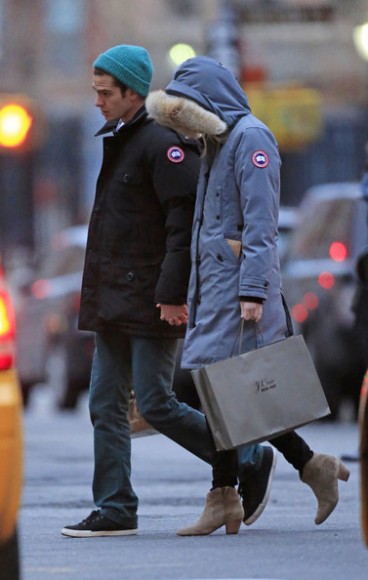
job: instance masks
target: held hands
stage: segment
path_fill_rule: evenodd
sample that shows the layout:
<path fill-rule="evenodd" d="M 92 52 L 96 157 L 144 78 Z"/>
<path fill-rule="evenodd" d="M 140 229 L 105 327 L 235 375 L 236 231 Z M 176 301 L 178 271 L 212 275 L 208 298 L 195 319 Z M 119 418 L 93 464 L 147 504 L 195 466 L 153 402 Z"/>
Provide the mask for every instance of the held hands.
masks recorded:
<path fill-rule="evenodd" d="M 187 324 L 188 320 L 188 308 L 186 304 L 180 305 L 171 305 L 157 304 L 156 307 L 161 309 L 160 319 L 166 321 L 170 325 L 180 326 L 182 324 Z"/>
<path fill-rule="evenodd" d="M 257 324 L 261 320 L 263 312 L 263 305 L 255 302 L 240 301 L 241 314 L 241 318 L 247 321 L 255 321 Z"/>

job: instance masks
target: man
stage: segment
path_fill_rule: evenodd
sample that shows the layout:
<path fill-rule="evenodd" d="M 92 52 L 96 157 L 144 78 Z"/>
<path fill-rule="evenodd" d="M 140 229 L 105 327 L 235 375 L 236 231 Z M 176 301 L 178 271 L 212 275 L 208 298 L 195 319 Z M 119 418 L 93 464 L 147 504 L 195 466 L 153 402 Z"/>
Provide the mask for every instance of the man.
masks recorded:
<path fill-rule="evenodd" d="M 90 389 L 90 412 L 94 430 L 95 467 L 93 481 L 94 501 L 99 510 L 94 510 L 83 522 L 62 528 L 62 534 L 74 537 L 85 537 L 136 534 L 138 500 L 131 484 L 131 445 L 128 412 L 130 391 L 133 385 L 139 410 L 144 418 L 154 427 L 208 463 L 215 462 L 215 448 L 204 415 L 177 400 L 172 390 L 172 381 L 176 358 L 177 338 L 183 336 L 187 319 L 186 295 L 190 268 L 190 253 L 191 229 L 199 164 L 197 145 L 149 119 L 145 107 L 145 98 L 149 91 L 153 68 L 148 54 L 143 47 L 118 45 L 100 55 L 94 63 L 93 88 L 96 93 L 96 103 L 108 123 L 98 134 L 113 134 L 104 138 L 104 153 L 90 223 L 82 287 L 79 328 L 96 332 L 96 347 L 92 369 Z M 252 446 L 239 451 L 239 472 L 247 504 L 244 522 L 252 524 L 266 506 L 276 457 L 271 448 Z"/>

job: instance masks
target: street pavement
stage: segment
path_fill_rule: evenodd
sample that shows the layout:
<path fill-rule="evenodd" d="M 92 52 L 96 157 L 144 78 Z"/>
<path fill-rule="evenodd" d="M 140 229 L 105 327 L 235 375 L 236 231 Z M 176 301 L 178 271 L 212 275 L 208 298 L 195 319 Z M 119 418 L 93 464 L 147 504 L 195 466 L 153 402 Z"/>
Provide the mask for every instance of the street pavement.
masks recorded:
<path fill-rule="evenodd" d="M 210 579 L 347 580 L 362 580 L 368 577 L 368 551 L 362 540 L 360 522 L 359 467 L 357 462 L 346 463 L 352 472 L 349 481 L 340 483 L 340 503 L 328 520 L 319 527 L 314 524 L 316 501 L 310 489 L 299 481 L 298 475 L 280 455 L 268 506 L 261 517 L 250 527 L 242 526 L 238 536 L 227 536 L 222 529 L 209 536 L 181 538 L 175 535 L 176 530 L 195 521 L 201 513 L 210 484 L 211 470 L 208 466 L 161 435 L 137 438 L 132 441 L 133 485 L 140 499 L 139 514 L 139 535 L 128 537 L 74 539 L 61 536 L 60 530 L 64 525 L 76 523 L 88 515 L 93 508 L 91 489 L 93 445 L 86 398 L 82 399 L 76 412 L 55 412 L 51 396 L 40 388 L 24 418 L 25 452 L 25 472 L 23 497 L 19 520 L 22 580 L 189 580 Z M 358 444 L 358 429 L 355 423 L 332 424 L 319 422 L 299 430 L 315 451 L 344 455 L 356 455 Z"/>

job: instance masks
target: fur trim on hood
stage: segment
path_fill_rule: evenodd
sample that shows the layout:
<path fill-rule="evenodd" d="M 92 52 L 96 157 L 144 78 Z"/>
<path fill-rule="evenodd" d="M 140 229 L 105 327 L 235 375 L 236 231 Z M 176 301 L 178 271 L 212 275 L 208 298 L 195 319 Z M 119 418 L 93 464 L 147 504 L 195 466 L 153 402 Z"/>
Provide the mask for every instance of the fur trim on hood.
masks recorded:
<path fill-rule="evenodd" d="M 170 95 L 162 90 L 150 92 L 146 99 L 146 108 L 149 115 L 152 118 L 159 124 L 167 126 L 184 135 L 190 138 L 196 138 L 200 135 L 217 136 L 224 133 L 227 129 L 226 123 L 213 113 L 203 108 L 192 100 L 182 97 Z"/>

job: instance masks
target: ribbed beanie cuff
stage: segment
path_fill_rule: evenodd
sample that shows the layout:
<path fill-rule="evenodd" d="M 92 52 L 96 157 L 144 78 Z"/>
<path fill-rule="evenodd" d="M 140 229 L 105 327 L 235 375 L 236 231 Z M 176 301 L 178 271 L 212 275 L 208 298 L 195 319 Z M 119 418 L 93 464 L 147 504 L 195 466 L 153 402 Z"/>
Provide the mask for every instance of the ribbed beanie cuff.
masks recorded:
<path fill-rule="evenodd" d="M 94 68 L 99 68 L 111 75 L 140 95 L 144 97 L 148 94 L 153 73 L 153 65 L 147 51 L 142 47 L 130 45 L 118 45 L 99 55 L 93 64 Z"/>

